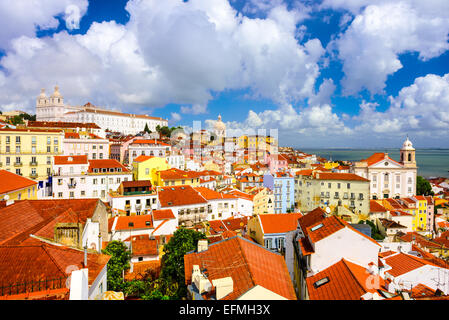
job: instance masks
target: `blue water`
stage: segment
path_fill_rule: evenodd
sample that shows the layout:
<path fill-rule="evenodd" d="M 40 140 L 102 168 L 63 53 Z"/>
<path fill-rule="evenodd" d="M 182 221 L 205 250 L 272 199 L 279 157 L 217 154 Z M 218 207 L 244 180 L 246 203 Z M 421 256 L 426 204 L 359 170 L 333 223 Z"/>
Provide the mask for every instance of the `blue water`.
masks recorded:
<path fill-rule="evenodd" d="M 418 175 L 425 177 L 449 177 L 449 149 L 416 149 L 416 158 L 418 169 Z M 397 149 L 323 149 L 311 149 L 307 148 L 303 149 L 299 148 L 301 151 L 323 157 L 327 159 L 353 161 L 359 161 L 368 157 L 377 152 L 387 152 L 392 159 L 399 161 L 400 159 L 400 151 Z"/>

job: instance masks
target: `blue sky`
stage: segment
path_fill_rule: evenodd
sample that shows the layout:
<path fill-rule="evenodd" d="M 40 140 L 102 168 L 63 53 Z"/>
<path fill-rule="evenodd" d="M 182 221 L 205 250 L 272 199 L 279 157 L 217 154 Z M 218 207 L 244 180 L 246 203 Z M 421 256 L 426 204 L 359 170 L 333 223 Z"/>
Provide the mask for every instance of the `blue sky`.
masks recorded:
<path fill-rule="evenodd" d="M 168 0 L 163 2 L 154 0 L 50 0 L 35 9 L 27 0 L 18 0 L 16 6 L 0 8 L 0 66 L 0 106 L 1 110 L 22 109 L 33 113 L 35 98 L 43 86 L 49 95 L 57 83 L 68 104 L 83 104 L 87 102 L 126 112 L 144 113 L 169 119 L 171 125 L 192 126 L 192 121 L 201 120 L 209 128 L 220 113 L 231 135 L 254 132 L 262 128 L 277 128 L 282 144 L 302 147 L 399 147 L 407 133 L 417 147 L 449 147 L 449 75 L 449 56 L 448 49 L 449 17 L 447 1 L 437 0 L 427 3 L 417 0 L 347 0 L 292 1 L 272 0 Z"/>

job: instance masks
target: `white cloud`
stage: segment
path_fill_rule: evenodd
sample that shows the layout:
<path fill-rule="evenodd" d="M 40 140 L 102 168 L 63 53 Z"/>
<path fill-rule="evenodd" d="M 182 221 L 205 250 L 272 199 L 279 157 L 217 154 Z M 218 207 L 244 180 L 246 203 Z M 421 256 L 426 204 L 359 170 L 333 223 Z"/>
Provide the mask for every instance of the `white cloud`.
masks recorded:
<path fill-rule="evenodd" d="M 401 89 L 399 93 L 396 97 L 389 97 L 390 105 L 388 109 L 382 112 L 376 110 L 378 104 L 362 102 L 360 114 L 354 118 L 360 123 L 355 129 L 356 132 L 367 135 L 371 132 L 382 134 L 398 134 L 413 133 L 417 136 L 423 136 L 446 137 L 449 133 L 449 73 L 441 77 L 433 74 L 429 74 L 424 77 L 417 78 L 412 85 Z"/>
<path fill-rule="evenodd" d="M 69 23 L 70 26 L 76 26 L 82 16 L 86 13 L 88 5 L 88 0 L 44 0 L 40 1 L 20 0 L 12 1 L 0 1 L 0 20 L 1 24 L 0 33 L 0 48 L 6 49 L 10 49 L 10 41 L 15 38 L 22 36 L 26 36 L 31 37 L 35 35 L 36 28 L 45 29 L 50 29 L 57 28 L 59 23 L 55 16 L 66 13 L 68 9 L 71 13 L 67 18 L 70 18 Z"/>
<path fill-rule="evenodd" d="M 363 89 L 368 89 L 372 94 L 382 93 L 388 76 L 403 68 L 398 55 L 409 52 L 418 52 L 420 60 L 427 60 L 438 56 L 449 49 L 448 37 L 449 29 L 449 6 L 447 1 L 392 1 L 382 0 L 380 1 L 345 2 L 339 1 L 324 1 L 327 5 L 333 8 L 345 8 L 357 14 L 346 31 L 328 46 L 338 51 L 338 56 L 343 62 L 343 70 L 346 76 L 342 81 L 342 85 L 346 94 L 356 94 Z"/>
<path fill-rule="evenodd" d="M 0 62 L 5 80 L 0 87 L 0 106 L 16 103 L 33 110 L 35 98 L 41 87 L 50 88 L 57 83 L 67 102 L 73 104 L 83 104 L 87 102 L 136 112 L 145 107 L 161 107 L 169 103 L 193 106 L 182 108 L 181 113 L 205 114 L 208 101 L 213 98 L 213 93 L 236 89 L 249 89 L 251 96 L 271 99 L 282 103 L 300 101 L 314 94 L 314 86 L 319 73 L 318 63 L 325 52 L 318 39 L 311 39 L 303 45 L 298 43 L 296 25 L 303 17 L 296 7 L 288 11 L 284 5 L 270 7 L 265 19 L 251 19 L 235 12 L 227 0 L 193 0 L 186 2 L 175 0 L 160 1 L 152 0 L 141 1 L 131 0 L 126 7 L 130 14 L 130 20 L 125 26 L 113 22 L 93 23 L 85 35 L 72 35 L 62 32 L 43 38 L 36 38 L 31 31 L 20 37 L 15 37 L 10 48 Z M 69 24 L 75 28 L 79 21 L 76 11 L 69 11 Z M 60 10 L 65 10 L 68 4 L 78 4 L 82 16 L 81 0 L 77 2 L 66 0 Z"/>

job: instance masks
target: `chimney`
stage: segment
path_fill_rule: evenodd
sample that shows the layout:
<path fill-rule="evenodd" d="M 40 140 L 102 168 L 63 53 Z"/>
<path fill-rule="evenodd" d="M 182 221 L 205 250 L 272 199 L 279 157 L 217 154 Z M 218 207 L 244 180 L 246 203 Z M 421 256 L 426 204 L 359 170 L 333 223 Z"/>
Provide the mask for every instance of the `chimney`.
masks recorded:
<path fill-rule="evenodd" d="M 209 292 L 211 290 L 212 286 L 212 285 L 208 279 L 202 274 L 200 270 L 199 265 L 193 265 L 192 280 L 198 290 L 199 293 L 201 294 L 205 292 Z"/>
<path fill-rule="evenodd" d="M 85 246 L 84 249 L 84 260 L 83 265 L 84 263 L 84 268 L 88 267 L 87 266 L 87 246 Z"/>
<path fill-rule="evenodd" d="M 212 283 L 215 288 L 216 294 L 216 300 L 220 300 L 225 297 L 233 291 L 233 281 L 231 277 L 224 277 L 226 278 L 215 279 L 217 280 L 212 280 Z"/>
<path fill-rule="evenodd" d="M 198 249 L 197 251 L 198 253 L 201 252 L 208 250 L 208 241 L 204 239 L 203 240 L 199 240 L 198 243 Z"/>

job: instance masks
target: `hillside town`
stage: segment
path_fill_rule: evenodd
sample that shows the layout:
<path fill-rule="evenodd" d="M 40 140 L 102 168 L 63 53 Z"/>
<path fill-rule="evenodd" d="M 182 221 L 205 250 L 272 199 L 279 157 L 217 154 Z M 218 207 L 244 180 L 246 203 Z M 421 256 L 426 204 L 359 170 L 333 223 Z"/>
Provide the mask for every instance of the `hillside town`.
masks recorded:
<path fill-rule="evenodd" d="M 48 97 L 44 88 L 36 99 L 36 116 L 11 121 L 24 113 L 18 111 L 1 114 L 0 127 L 0 300 L 388 300 L 449 300 L 449 178 L 437 177 L 427 180 L 420 177 L 415 148 L 408 136 L 398 147 L 401 157 L 395 160 L 387 153 L 374 153 L 369 157 L 355 162 L 333 161 L 283 145 L 274 130 L 256 135 L 229 136 L 220 114 L 211 129 L 188 130 L 182 127 L 168 127 L 168 119 L 108 110 L 90 103 L 80 106 L 68 105 L 56 85 Z"/>

